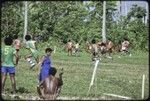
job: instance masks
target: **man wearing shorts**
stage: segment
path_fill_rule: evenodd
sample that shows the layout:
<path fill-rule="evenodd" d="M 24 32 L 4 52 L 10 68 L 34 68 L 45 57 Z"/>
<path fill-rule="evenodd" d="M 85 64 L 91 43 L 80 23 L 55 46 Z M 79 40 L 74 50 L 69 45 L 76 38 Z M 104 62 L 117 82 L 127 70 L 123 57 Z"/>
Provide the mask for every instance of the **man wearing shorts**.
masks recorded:
<path fill-rule="evenodd" d="M 32 40 L 30 35 L 26 35 L 25 37 L 26 41 L 26 47 L 30 52 L 30 54 L 24 58 L 30 63 L 31 67 L 30 66 L 31 70 L 35 65 L 35 64 L 31 59 L 32 56 L 36 61 L 38 64 L 39 62 L 39 60 L 38 51 L 35 44 L 36 44 L 36 41 Z"/>
<path fill-rule="evenodd" d="M 6 37 L 4 40 L 4 45 L 5 43 L 4 47 L 1 48 L 1 65 L 2 63 L 1 70 L 2 79 L 1 77 L 2 88 L 2 91 L 4 91 L 5 82 L 7 77 L 7 73 L 9 73 L 11 82 L 12 84 L 12 92 L 13 94 L 16 93 L 16 88 L 15 73 L 15 65 L 17 65 L 18 61 L 18 55 L 14 47 L 12 46 L 13 40 L 11 37 Z M 13 60 L 15 56 L 16 61 L 14 62 Z"/>

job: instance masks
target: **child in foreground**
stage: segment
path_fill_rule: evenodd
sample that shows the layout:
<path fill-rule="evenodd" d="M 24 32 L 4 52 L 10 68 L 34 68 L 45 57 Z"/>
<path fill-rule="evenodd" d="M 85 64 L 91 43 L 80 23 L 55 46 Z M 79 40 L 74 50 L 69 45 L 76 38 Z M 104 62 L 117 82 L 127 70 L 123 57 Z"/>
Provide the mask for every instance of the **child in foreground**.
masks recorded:
<path fill-rule="evenodd" d="M 51 61 L 50 57 L 53 50 L 50 48 L 46 48 L 45 50 L 45 54 L 42 58 L 39 63 L 39 70 L 40 68 L 39 73 L 39 78 L 38 76 L 39 82 L 39 86 L 41 83 L 45 78 L 46 77 L 50 75 L 51 73 L 52 66 L 51 65 Z"/>
<path fill-rule="evenodd" d="M 4 44 L 5 44 L 3 48 L 2 46 L 1 53 L 1 63 L 2 61 L 1 65 L 2 63 L 1 71 L 2 79 L 1 77 L 2 89 L 2 93 L 4 90 L 5 82 L 7 77 L 7 73 L 9 73 L 10 78 L 12 86 L 12 93 L 15 94 L 16 92 L 16 87 L 15 74 L 15 70 L 16 72 L 15 67 L 17 65 L 18 61 L 18 52 L 16 52 L 15 48 L 12 46 L 13 40 L 11 37 L 6 37 L 4 40 Z M 13 61 L 14 57 L 16 61 Z"/>

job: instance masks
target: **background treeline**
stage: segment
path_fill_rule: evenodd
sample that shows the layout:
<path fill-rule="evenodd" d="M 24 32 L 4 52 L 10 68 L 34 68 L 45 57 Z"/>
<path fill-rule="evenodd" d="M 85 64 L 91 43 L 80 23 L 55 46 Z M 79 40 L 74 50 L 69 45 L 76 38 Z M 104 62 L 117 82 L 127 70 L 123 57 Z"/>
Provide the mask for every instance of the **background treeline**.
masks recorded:
<path fill-rule="evenodd" d="M 87 3 L 83 3 L 83 1 L 43 1 L 45 2 L 39 1 L 28 1 L 28 33 L 32 34 L 34 36 L 42 35 L 42 41 L 49 43 L 49 42 L 60 43 L 58 44 L 67 42 L 68 39 L 72 39 L 74 41 L 78 40 L 81 44 L 85 42 L 87 40 L 91 41 L 94 37 L 97 41 L 102 41 L 102 24 L 103 6 L 103 2 L 99 1 L 92 1 Z M 108 1 L 106 7 L 106 38 L 110 38 L 114 43 L 114 44 L 118 44 L 125 37 L 127 37 L 131 43 L 131 47 L 136 50 L 138 49 L 143 50 L 149 49 L 148 48 L 148 30 L 149 21 L 147 21 L 148 23 L 145 23 L 146 9 L 142 7 L 136 5 L 132 5 L 132 7 L 128 13 L 127 16 L 120 16 L 116 21 L 117 16 L 116 1 Z M 23 1 L 17 2 L 11 2 L 10 1 L 2 3 L 1 14 L 1 36 L 2 38 L 8 35 L 18 34 L 20 38 L 23 38 L 24 28 L 24 3 Z"/>

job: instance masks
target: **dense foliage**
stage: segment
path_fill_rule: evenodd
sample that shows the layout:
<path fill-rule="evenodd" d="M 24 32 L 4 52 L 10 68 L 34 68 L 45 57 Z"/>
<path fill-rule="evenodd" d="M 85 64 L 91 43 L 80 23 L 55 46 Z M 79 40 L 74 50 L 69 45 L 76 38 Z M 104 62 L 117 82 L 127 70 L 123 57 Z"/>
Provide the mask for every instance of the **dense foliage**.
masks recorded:
<path fill-rule="evenodd" d="M 73 39 L 71 40 L 75 41 L 77 40 L 82 43 L 86 40 L 92 41 L 91 40 L 92 38 L 96 38 L 100 42 L 102 37 L 101 35 L 102 31 L 102 22 L 103 6 L 103 2 L 99 1 L 93 1 L 85 3 L 82 1 L 43 1 L 45 2 L 39 1 L 28 1 L 28 33 L 29 33 L 35 36 L 37 35 L 41 35 L 43 37 L 43 41 L 50 41 L 65 42 L 69 39 Z M 124 38 L 122 37 L 127 37 L 131 43 L 133 48 L 138 49 L 146 49 L 148 45 L 148 23 L 146 24 L 141 20 L 145 17 L 147 12 L 146 12 L 145 8 L 135 5 L 133 5 L 130 11 L 127 16 L 121 16 L 117 22 L 114 18 L 116 11 L 116 1 L 108 1 L 106 5 L 106 37 L 109 38 L 116 44 Z M 24 29 L 24 1 L 14 2 L 7 1 L 2 4 L 1 29 L 2 29 L 1 33 L 2 37 L 9 35 L 18 34 L 21 38 L 23 37 Z"/>

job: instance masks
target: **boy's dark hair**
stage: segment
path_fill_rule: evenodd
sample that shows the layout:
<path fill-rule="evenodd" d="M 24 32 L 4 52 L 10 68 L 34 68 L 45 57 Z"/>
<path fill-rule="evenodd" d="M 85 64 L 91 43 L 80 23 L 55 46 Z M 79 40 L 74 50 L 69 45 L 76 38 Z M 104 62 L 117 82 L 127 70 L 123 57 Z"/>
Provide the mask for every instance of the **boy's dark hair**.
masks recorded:
<path fill-rule="evenodd" d="M 68 42 L 71 42 L 71 39 L 69 39 Z"/>
<path fill-rule="evenodd" d="M 109 41 L 111 41 L 111 38 L 108 38 Z"/>
<path fill-rule="evenodd" d="M 76 40 L 76 44 L 77 43 L 80 41 Z"/>
<path fill-rule="evenodd" d="M 6 37 L 4 40 L 5 45 L 10 45 L 8 46 L 12 45 L 13 41 L 14 40 L 10 37 Z"/>
<path fill-rule="evenodd" d="M 103 42 L 102 41 L 101 46 L 105 46 L 107 45 Z"/>
<path fill-rule="evenodd" d="M 50 75 L 55 76 L 56 72 L 57 74 L 57 69 L 55 67 L 51 67 L 50 71 L 49 72 Z"/>
<path fill-rule="evenodd" d="M 25 37 L 26 41 L 32 40 L 31 39 L 31 35 L 26 35 Z"/>
<path fill-rule="evenodd" d="M 96 40 L 94 38 L 92 41 L 92 44 L 95 44 L 96 42 Z"/>
<path fill-rule="evenodd" d="M 48 52 L 52 52 L 54 50 L 50 48 L 46 48 L 45 50 L 46 54 Z"/>
<path fill-rule="evenodd" d="M 16 33 L 14 36 L 14 39 L 17 39 L 18 37 L 18 35 Z"/>

